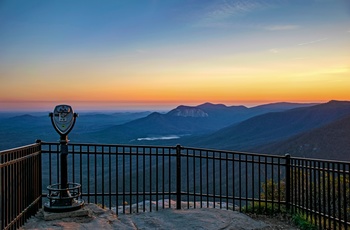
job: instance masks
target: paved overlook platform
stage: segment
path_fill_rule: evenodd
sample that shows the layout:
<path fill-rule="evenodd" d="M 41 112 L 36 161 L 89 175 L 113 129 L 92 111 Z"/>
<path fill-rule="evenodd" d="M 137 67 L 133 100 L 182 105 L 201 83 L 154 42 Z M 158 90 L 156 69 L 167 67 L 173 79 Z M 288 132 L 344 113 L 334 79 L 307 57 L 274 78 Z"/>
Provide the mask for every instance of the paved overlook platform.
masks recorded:
<path fill-rule="evenodd" d="M 176 230 L 193 229 L 204 229 L 208 230 L 215 229 L 251 229 L 298 229 L 290 226 L 286 223 L 277 219 L 265 218 L 259 217 L 254 219 L 246 215 L 236 211 L 213 208 L 181 209 L 182 210 L 172 209 L 161 209 L 158 211 L 116 215 L 112 210 L 102 208 L 94 204 L 87 204 L 83 209 L 71 213 L 71 215 L 63 214 L 50 214 L 40 210 L 36 216 L 31 218 L 21 229 L 72 229 L 76 230 L 83 229 L 148 229 L 162 229 L 167 230 L 172 229 Z"/>

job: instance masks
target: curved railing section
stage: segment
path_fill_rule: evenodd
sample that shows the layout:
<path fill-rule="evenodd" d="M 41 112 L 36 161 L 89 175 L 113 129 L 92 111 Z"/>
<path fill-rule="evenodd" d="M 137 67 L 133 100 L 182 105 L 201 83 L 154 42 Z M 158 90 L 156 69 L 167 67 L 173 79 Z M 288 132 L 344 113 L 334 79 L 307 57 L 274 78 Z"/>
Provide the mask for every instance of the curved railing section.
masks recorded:
<path fill-rule="evenodd" d="M 330 161 L 290 157 L 288 154 L 281 156 L 249 153 L 178 146 L 148 146 L 93 144 L 69 143 L 69 181 L 80 183 L 82 187 L 82 195 L 86 202 L 97 203 L 114 210 L 118 213 L 126 213 L 152 211 L 167 208 L 204 208 L 208 207 L 230 209 L 245 212 L 254 212 L 270 214 L 288 211 L 299 214 L 310 222 L 324 229 L 347 229 L 350 225 L 350 201 L 349 162 Z M 44 143 L 42 144 L 43 152 L 43 161 L 49 167 L 44 167 L 43 175 L 47 175 L 43 180 L 43 185 L 55 183 L 59 180 L 59 170 L 58 143 Z"/>
<path fill-rule="evenodd" d="M 42 174 L 41 169 L 41 147 L 40 143 L 30 145 L 4 151 L 0 151 L 0 202 L 1 206 L 0 211 L 0 229 L 17 229 L 24 224 L 27 219 L 36 214 L 42 205 L 41 201 L 42 189 L 42 182 L 41 178 Z"/>
<path fill-rule="evenodd" d="M 350 162 L 331 161 L 291 157 L 290 155 L 281 156 L 196 148 L 178 146 L 150 146 L 68 143 L 68 183 L 80 184 L 78 196 L 87 203 L 95 203 L 114 210 L 118 214 L 151 211 L 168 208 L 217 208 L 268 214 L 287 212 L 301 216 L 322 229 L 348 229 L 350 225 Z M 8 229 L 20 227 L 28 217 L 37 211 L 42 202 L 50 202 L 47 198 L 47 186 L 60 183 L 60 143 L 40 142 L 39 143 L 21 148 L 0 152 L 0 177 L 1 181 L 0 196 L 1 203 L 0 216 L 1 228 Z M 22 202 L 21 197 L 32 191 L 39 191 L 39 198 L 35 195 L 30 199 Z M 22 189 L 16 190 L 17 185 Z M 24 178 L 19 179 L 18 175 Z"/>

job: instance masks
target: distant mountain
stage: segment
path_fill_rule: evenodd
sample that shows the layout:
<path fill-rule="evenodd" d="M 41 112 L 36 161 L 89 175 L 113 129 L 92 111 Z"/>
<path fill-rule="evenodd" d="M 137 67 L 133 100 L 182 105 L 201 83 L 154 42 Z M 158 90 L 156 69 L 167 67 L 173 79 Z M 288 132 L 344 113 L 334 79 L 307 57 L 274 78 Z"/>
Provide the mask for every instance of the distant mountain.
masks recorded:
<path fill-rule="evenodd" d="M 281 141 L 273 144 L 263 145 L 253 150 L 265 153 L 283 155 L 287 153 L 291 154 L 293 156 L 297 156 L 311 158 L 315 158 L 339 160 L 350 161 L 350 116 L 339 119 L 329 124 L 292 137 L 284 141 Z"/>
<path fill-rule="evenodd" d="M 47 141 L 53 140 L 49 137 L 50 133 L 54 133 L 54 131 L 48 116 L 35 116 L 28 114 L 22 115 L 15 115 L 14 117 L 6 118 L 0 120 L 0 150 L 5 149 L 17 147 L 29 144 L 34 143 L 36 139 L 49 140 Z"/>
<path fill-rule="evenodd" d="M 0 150 L 11 148 L 34 143 L 37 138 L 46 141 L 58 141 L 59 136 L 52 126 L 51 121 L 48 115 L 50 113 L 37 113 L 23 114 L 16 112 L 12 113 L 0 113 Z M 89 133 L 95 133 L 99 131 L 113 126 L 122 124 L 131 120 L 147 116 L 151 112 L 122 112 L 110 114 L 83 112 L 77 119 L 76 123 L 72 131 L 69 135 L 69 139 L 75 142 L 81 141 L 84 142 L 95 142 L 99 141 L 104 142 L 109 139 L 109 136 L 101 136 L 89 135 Z M 128 132 L 128 130 L 122 130 L 121 135 Z M 115 141 L 120 140 L 115 137 Z"/>
<path fill-rule="evenodd" d="M 278 112 L 268 113 L 251 118 L 220 130 L 212 134 L 194 140 L 186 141 L 186 144 L 191 144 L 192 146 L 216 148 L 221 149 L 245 150 L 264 144 L 285 139 L 297 134 L 319 127 L 334 121 L 350 114 L 350 102 L 334 101 L 330 101 L 330 102 L 309 107 L 305 107 L 293 109 L 282 112 Z"/>
<path fill-rule="evenodd" d="M 251 109 L 258 111 L 263 111 L 276 112 L 288 110 L 296 108 L 307 107 L 317 105 L 317 103 L 298 103 L 282 102 L 279 102 L 275 103 L 265 104 L 253 107 Z"/>
<path fill-rule="evenodd" d="M 112 126 L 117 125 L 123 124 L 139 118 L 145 117 L 151 113 L 152 112 L 120 112 L 118 113 L 107 114 L 99 113 L 89 113 L 80 115 L 78 116 L 76 124 L 74 128 L 74 131 L 78 133 L 87 132 L 91 132 L 100 130 L 108 128 Z"/>
<path fill-rule="evenodd" d="M 195 107 L 185 106 L 180 106 L 175 109 L 169 112 L 168 115 L 170 116 L 187 117 L 207 117 L 209 116 L 208 113 L 205 112 L 199 108 Z"/>
<path fill-rule="evenodd" d="M 268 112 L 281 111 L 291 108 L 308 106 L 308 104 L 276 103 L 269 105 L 248 108 L 244 106 L 228 106 L 221 104 L 206 103 L 196 106 L 187 106 L 181 105 L 165 114 L 153 113 L 143 118 L 137 119 L 124 124 L 111 127 L 104 130 L 98 131 L 95 135 L 99 137 L 106 137 L 105 141 L 112 142 L 110 141 L 126 142 L 140 138 L 152 137 L 166 135 L 177 135 L 181 136 L 186 135 L 201 135 L 211 133 L 228 126 L 237 123 L 254 116 Z"/>
<path fill-rule="evenodd" d="M 228 106 L 220 104 L 205 103 L 197 106 L 179 106 L 173 110 L 166 113 L 134 112 L 110 113 L 84 112 L 80 113 L 76 123 L 74 128 L 69 135 L 69 139 L 73 142 L 127 143 L 138 144 L 155 144 L 172 143 L 172 138 L 182 137 L 180 140 L 174 139 L 181 144 L 183 138 L 189 136 L 193 138 L 199 135 L 209 134 L 231 125 L 236 124 L 254 116 L 269 112 L 284 111 L 291 108 L 309 106 L 309 104 L 277 103 L 270 104 L 248 108 L 244 106 Z M 41 139 L 47 141 L 57 141 L 59 137 L 52 127 L 48 112 L 41 113 L 29 113 L 24 115 L 16 113 L 0 113 L 0 149 L 10 148 L 26 144 L 32 143 L 37 139 Z M 159 143 L 157 139 L 165 141 Z"/>

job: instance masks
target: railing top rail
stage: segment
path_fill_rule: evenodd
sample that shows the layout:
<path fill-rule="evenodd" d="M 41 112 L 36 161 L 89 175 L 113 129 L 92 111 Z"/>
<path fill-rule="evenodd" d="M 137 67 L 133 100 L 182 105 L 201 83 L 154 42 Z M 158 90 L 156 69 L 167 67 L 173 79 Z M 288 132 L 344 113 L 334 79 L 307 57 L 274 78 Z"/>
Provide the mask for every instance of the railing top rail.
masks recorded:
<path fill-rule="evenodd" d="M 332 160 L 323 159 L 311 158 L 295 157 L 291 157 L 292 160 L 308 161 L 314 161 L 328 163 L 343 164 L 350 164 L 350 161 L 346 161 Z"/>
<path fill-rule="evenodd" d="M 40 143 L 35 143 L 27 145 L 14 148 L 4 150 L 0 151 L 0 156 L 3 155 L 4 155 L 8 154 L 12 152 L 21 151 L 21 150 L 33 147 L 38 147 L 36 146 L 40 145 Z"/>
<path fill-rule="evenodd" d="M 242 155 L 254 157 L 266 157 L 278 159 L 278 158 L 282 159 L 286 159 L 286 155 L 278 155 L 258 153 L 245 152 L 241 151 L 223 150 L 218 149 L 202 148 L 193 147 L 181 146 L 181 150 L 185 150 L 200 151 L 220 153 L 225 153 L 237 155 Z M 176 150 L 176 146 L 172 146 L 150 145 L 137 145 L 119 144 L 97 143 L 78 143 L 70 142 L 69 145 L 74 146 L 88 146 L 109 147 L 142 148 L 164 148 Z M 346 164 L 350 164 L 350 161 L 346 161 L 330 160 L 324 159 L 310 158 L 296 157 L 290 156 L 291 161 L 292 160 L 309 161 L 313 161 L 329 163 Z M 55 145 L 59 146 L 60 142 L 48 142 L 42 141 L 41 144 L 44 145 Z M 11 149 L 3 151 L 0 151 L 0 153 L 16 150 L 27 147 L 32 145 L 20 147 L 19 148 Z M 32 144 L 33 146 L 38 144 Z"/>
<path fill-rule="evenodd" d="M 229 150 L 209 149 L 203 148 L 189 147 L 181 146 L 182 151 L 183 150 L 202 151 L 203 151 L 219 153 L 226 153 L 231 154 L 251 156 L 258 157 L 263 157 L 278 158 L 285 159 L 285 156 L 266 154 L 253 153 L 234 151 Z M 151 145 L 137 145 L 117 144 L 96 143 L 78 143 L 70 142 L 69 145 L 74 146 L 87 146 L 91 147 L 95 146 L 102 147 L 116 147 L 137 148 L 164 148 L 176 150 L 176 146 L 171 146 Z M 57 145 L 58 147 L 59 143 L 57 142 L 44 142 L 43 140 L 42 145 Z"/>
<path fill-rule="evenodd" d="M 227 150 L 211 149 L 201 148 L 191 147 L 187 147 L 181 146 L 183 150 L 184 149 L 196 151 L 204 151 L 213 152 L 234 154 L 243 155 L 258 157 L 268 157 L 277 158 L 281 158 L 285 159 L 286 158 L 285 156 L 277 155 L 267 154 L 257 153 L 245 152 L 237 151 Z"/>
<path fill-rule="evenodd" d="M 176 146 L 167 146 L 153 145 L 155 146 L 149 145 L 136 145 L 118 144 L 99 143 L 79 143 L 69 142 L 69 145 L 74 146 L 90 146 L 109 147 L 121 147 L 140 148 L 163 148 L 176 149 Z M 58 142 L 47 142 L 41 141 L 42 145 L 60 145 L 60 143 Z"/>

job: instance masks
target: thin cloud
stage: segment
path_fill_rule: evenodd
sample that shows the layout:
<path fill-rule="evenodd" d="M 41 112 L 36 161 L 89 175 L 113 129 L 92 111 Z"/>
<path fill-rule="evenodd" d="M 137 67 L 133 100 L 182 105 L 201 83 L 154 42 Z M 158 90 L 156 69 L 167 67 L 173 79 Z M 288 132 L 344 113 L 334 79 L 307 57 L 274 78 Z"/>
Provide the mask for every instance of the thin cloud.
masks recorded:
<path fill-rule="evenodd" d="M 271 5 L 262 0 L 223 0 L 218 3 L 212 4 L 204 9 L 206 11 L 201 13 L 201 19 L 195 24 L 199 26 L 211 27 L 214 25 L 221 25 L 221 27 L 227 27 L 224 25 L 228 24 L 228 20 L 236 16 L 240 15 L 240 16 L 252 13 L 256 11 L 264 9 L 270 7 Z"/>
<path fill-rule="evenodd" d="M 245 14 L 253 11 L 260 8 L 265 7 L 265 4 L 261 4 L 263 3 L 259 1 L 229 1 L 227 0 L 222 3 L 215 6 L 215 10 L 214 8 L 211 12 L 209 12 L 208 16 L 216 19 L 219 18 L 225 18 L 240 14 Z"/>
<path fill-rule="evenodd" d="M 300 26 L 296 25 L 275 25 L 273 26 L 265 27 L 266 30 L 273 31 L 278 31 L 293 30 L 300 28 Z"/>
<path fill-rule="evenodd" d="M 280 53 L 280 50 L 278 49 L 271 49 L 268 51 L 274 54 Z"/>
<path fill-rule="evenodd" d="M 302 46 L 307 45 L 318 43 L 329 39 L 327 38 L 323 38 L 321 39 L 320 39 L 308 42 L 298 44 L 298 46 Z"/>

